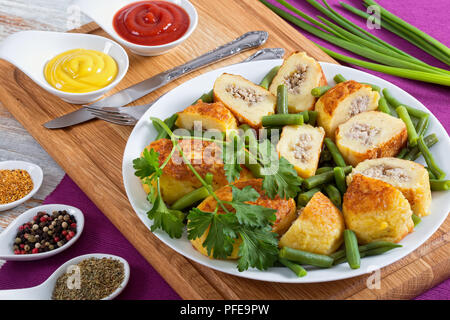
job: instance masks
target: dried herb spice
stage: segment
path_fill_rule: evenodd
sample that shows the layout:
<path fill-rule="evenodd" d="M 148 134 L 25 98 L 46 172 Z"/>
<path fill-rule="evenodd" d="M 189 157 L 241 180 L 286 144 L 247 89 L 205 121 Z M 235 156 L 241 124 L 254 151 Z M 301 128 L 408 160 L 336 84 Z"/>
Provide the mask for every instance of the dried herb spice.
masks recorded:
<path fill-rule="evenodd" d="M 100 300 L 112 294 L 122 283 L 125 276 L 123 263 L 115 259 L 109 258 L 90 258 L 84 260 L 78 264 L 75 268 L 71 268 L 71 272 L 66 273 L 58 278 L 52 295 L 52 299 L 57 300 Z"/>
<path fill-rule="evenodd" d="M 20 226 L 13 244 L 13 249 L 15 254 L 33 254 L 47 252 L 58 248 L 64 245 L 74 237 L 77 233 L 77 223 L 76 218 L 65 210 L 61 211 L 55 211 L 51 214 L 47 214 L 46 212 L 38 212 L 38 214 L 33 217 L 33 220 Z"/>
<path fill-rule="evenodd" d="M 33 182 L 30 175 L 26 170 L 17 169 L 15 170 L 0 170 L 0 204 L 5 204 L 13 202 L 18 200 L 24 197 L 31 192 L 34 186 Z"/>

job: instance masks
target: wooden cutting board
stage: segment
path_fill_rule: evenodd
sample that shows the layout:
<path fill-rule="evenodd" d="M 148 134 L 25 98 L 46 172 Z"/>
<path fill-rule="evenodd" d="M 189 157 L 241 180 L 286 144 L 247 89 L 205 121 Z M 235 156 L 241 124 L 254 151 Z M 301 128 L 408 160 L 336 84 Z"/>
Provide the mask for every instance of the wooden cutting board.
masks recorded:
<path fill-rule="evenodd" d="M 62 130 L 47 130 L 41 124 L 78 108 L 68 104 L 49 94 L 36 85 L 25 75 L 7 62 L 0 61 L 0 100 L 70 176 L 99 208 L 178 293 L 183 299 L 346 299 L 411 298 L 450 276 L 450 245 L 449 241 L 450 219 L 446 221 L 427 243 L 400 261 L 381 270 L 381 289 L 370 289 L 366 285 L 367 276 L 333 282 L 313 284 L 278 284 L 244 279 L 212 270 L 187 259 L 166 246 L 148 230 L 135 214 L 126 197 L 122 181 L 121 167 L 123 151 L 132 128 L 114 125 L 101 121 L 94 121 Z M 302 50 L 321 61 L 336 62 L 316 47 L 310 41 L 256 0 L 226 1 L 192 0 L 199 13 L 199 24 L 196 30 L 186 42 L 166 55 L 155 57 L 141 57 L 130 53 L 130 69 L 126 77 L 114 91 L 120 90 L 170 68 L 190 60 L 250 30 L 267 30 L 270 35 L 265 47 L 284 47 L 287 51 Z M 149 102 L 187 80 L 204 72 L 239 61 L 255 51 L 255 49 L 184 77 L 134 103 L 139 104 Z M 74 31 L 107 36 L 96 24 L 92 23 Z"/>

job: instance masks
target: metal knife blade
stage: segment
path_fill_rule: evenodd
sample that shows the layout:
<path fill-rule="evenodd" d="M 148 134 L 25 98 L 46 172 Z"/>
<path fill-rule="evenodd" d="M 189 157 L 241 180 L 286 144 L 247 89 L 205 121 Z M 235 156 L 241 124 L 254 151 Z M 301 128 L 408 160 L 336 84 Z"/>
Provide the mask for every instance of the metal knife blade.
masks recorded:
<path fill-rule="evenodd" d="M 91 120 L 95 118 L 87 109 L 81 107 L 81 109 L 71 112 L 60 117 L 54 119 L 44 124 L 44 127 L 48 129 L 56 129 L 63 128 L 82 123 Z"/>
<path fill-rule="evenodd" d="M 124 106 L 148 94 L 170 82 L 184 75 L 200 68 L 221 60 L 247 50 L 257 47 L 265 43 L 268 37 L 268 33 L 264 31 L 250 31 L 232 41 L 192 60 L 184 64 L 156 75 L 152 77 L 118 92 L 110 96 L 92 104 L 92 106 L 101 108 L 106 106 L 111 107 L 119 107 Z M 84 122 L 94 118 L 93 116 L 90 118 L 86 116 L 86 110 L 82 108 L 78 110 L 45 123 L 44 127 L 51 129 L 62 128 L 68 125 L 63 125 L 65 120 L 72 125 Z M 73 121 L 78 117 L 86 120 L 78 122 Z"/>

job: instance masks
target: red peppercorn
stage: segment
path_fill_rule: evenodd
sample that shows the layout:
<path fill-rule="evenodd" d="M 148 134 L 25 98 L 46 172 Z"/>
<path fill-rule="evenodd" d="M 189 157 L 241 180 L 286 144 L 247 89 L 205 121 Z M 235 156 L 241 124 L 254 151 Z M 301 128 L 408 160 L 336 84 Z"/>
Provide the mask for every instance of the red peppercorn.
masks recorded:
<path fill-rule="evenodd" d="M 25 250 L 21 250 L 20 253 L 21 254 L 25 254 L 26 253 Z"/>
<path fill-rule="evenodd" d="M 24 230 L 24 226 L 22 224 L 19 228 L 20 231 Z"/>
<path fill-rule="evenodd" d="M 65 230 L 63 230 L 62 233 L 63 236 L 66 236 L 67 235 L 67 231 Z"/>
<path fill-rule="evenodd" d="M 47 220 L 47 218 L 45 217 L 41 217 L 40 220 L 40 222 L 46 222 Z"/>
<path fill-rule="evenodd" d="M 54 241 L 57 242 L 61 239 L 58 237 L 54 237 Z"/>
<path fill-rule="evenodd" d="M 24 248 L 24 244 L 20 244 L 20 248 L 23 249 Z"/>
<path fill-rule="evenodd" d="M 69 233 L 67 233 L 71 236 L 69 237 L 74 237 L 75 233 L 74 231 L 69 231 Z"/>
<path fill-rule="evenodd" d="M 33 248 L 32 251 L 33 254 L 39 253 L 39 249 L 37 248 Z"/>
<path fill-rule="evenodd" d="M 22 252 L 19 250 L 14 250 L 14 254 L 19 254 Z"/>
<path fill-rule="evenodd" d="M 64 238 L 68 241 L 72 238 L 70 235 L 68 235 Z"/>
<path fill-rule="evenodd" d="M 70 225 L 72 228 L 76 228 L 77 224 L 75 223 L 73 223 Z"/>
<path fill-rule="evenodd" d="M 33 217 L 33 221 L 37 221 L 39 218 L 37 215 Z"/>

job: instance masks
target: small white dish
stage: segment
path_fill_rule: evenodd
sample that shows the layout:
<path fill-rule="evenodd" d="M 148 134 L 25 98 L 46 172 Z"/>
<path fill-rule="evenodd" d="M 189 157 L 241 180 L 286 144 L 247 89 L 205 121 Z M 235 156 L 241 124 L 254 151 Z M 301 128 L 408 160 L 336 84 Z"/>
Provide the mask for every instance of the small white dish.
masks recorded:
<path fill-rule="evenodd" d="M 13 64 L 44 89 L 67 102 L 75 104 L 85 104 L 99 99 L 105 94 L 116 86 L 124 78 L 129 66 L 129 61 L 127 53 L 120 45 L 113 41 L 104 37 L 89 34 L 69 33 L 41 31 L 24 31 L 13 34 L 5 39 L 0 45 L 0 58 L 8 61 Z M 49 84 L 45 78 L 44 73 L 45 65 L 56 56 L 66 51 L 80 48 L 100 51 L 111 56 L 116 62 L 118 66 L 118 73 L 114 81 L 104 88 L 95 91 L 84 93 L 71 93 L 60 91 Z"/>
<path fill-rule="evenodd" d="M 95 253 L 97 254 L 90 254 L 79 256 L 68 261 L 60 267 L 43 283 L 37 286 L 30 288 L 22 289 L 0 290 L 0 300 L 51 300 L 54 287 L 58 278 L 68 271 L 68 267 L 75 265 L 86 259 L 93 258 L 110 258 L 118 260 L 124 264 L 124 279 L 120 286 L 110 295 L 101 300 L 112 300 L 120 294 L 126 286 L 129 280 L 130 274 L 130 268 L 128 262 L 123 258 L 113 255 Z"/>
<path fill-rule="evenodd" d="M 43 172 L 41 168 L 37 165 L 30 163 L 22 161 L 4 161 L 0 163 L 0 170 L 11 170 L 20 169 L 25 170 L 29 173 L 31 178 L 33 182 L 33 188 L 30 193 L 29 193 L 24 197 L 20 199 L 10 203 L 4 204 L 0 204 L 0 212 L 11 209 L 23 203 L 31 198 L 38 191 L 42 184 L 43 178 Z"/>
<path fill-rule="evenodd" d="M 49 205 L 43 205 L 30 209 L 23 213 L 12 222 L 8 226 L 4 231 L 0 233 L 0 260 L 13 261 L 33 261 L 48 258 L 57 254 L 71 247 L 79 238 L 84 228 L 84 216 L 81 210 L 72 206 L 57 204 L 53 204 Z M 64 245 L 51 251 L 33 254 L 14 254 L 13 245 L 20 226 L 33 220 L 33 218 L 37 213 L 42 211 L 50 214 L 55 211 L 64 211 L 64 210 L 75 217 L 77 225 L 77 231 L 74 237 Z"/>
<path fill-rule="evenodd" d="M 133 53 L 144 56 L 154 56 L 163 54 L 185 41 L 192 33 L 195 29 L 198 23 L 198 14 L 194 6 L 187 0 L 165 0 L 178 5 L 186 11 L 190 20 L 190 24 L 185 34 L 177 40 L 163 45 L 151 46 L 139 45 L 128 41 L 121 37 L 116 31 L 113 24 L 113 20 L 116 13 L 125 6 L 132 3 L 139 2 L 139 0 L 98 0 L 94 1 L 90 0 L 74 0 L 72 4 L 79 7 L 83 13 L 87 15 L 93 20 L 106 32 L 118 42 L 130 49 Z"/>

